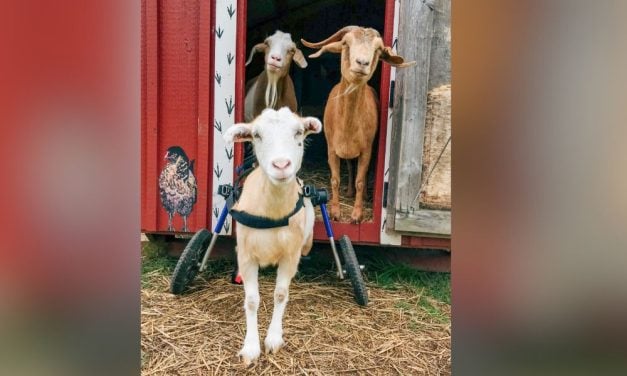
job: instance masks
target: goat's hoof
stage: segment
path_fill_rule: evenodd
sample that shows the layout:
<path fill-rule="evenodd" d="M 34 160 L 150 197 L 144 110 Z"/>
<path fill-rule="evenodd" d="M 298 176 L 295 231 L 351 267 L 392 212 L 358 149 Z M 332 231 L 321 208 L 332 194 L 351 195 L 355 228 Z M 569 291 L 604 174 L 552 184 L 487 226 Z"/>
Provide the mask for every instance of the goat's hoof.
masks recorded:
<path fill-rule="evenodd" d="M 238 355 L 245 365 L 246 366 L 248 366 L 254 362 L 256 362 L 259 357 L 261 352 L 260 349 L 259 345 L 255 346 L 250 346 L 244 345 L 244 346 L 238 354 Z"/>
<path fill-rule="evenodd" d="M 267 336 L 264 341 L 265 345 L 265 352 L 266 354 L 271 353 L 277 353 L 284 345 L 284 341 L 282 337 L 283 336 Z"/>
<path fill-rule="evenodd" d="M 330 214 L 331 219 L 335 221 L 339 221 L 341 216 L 341 211 L 340 213 L 339 205 L 333 205 L 332 203 L 331 207 Z"/>
<path fill-rule="evenodd" d="M 355 209 L 354 209 L 351 215 L 351 223 L 356 224 L 357 224 L 361 222 L 363 218 L 362 210 L 357 208 Z"/>

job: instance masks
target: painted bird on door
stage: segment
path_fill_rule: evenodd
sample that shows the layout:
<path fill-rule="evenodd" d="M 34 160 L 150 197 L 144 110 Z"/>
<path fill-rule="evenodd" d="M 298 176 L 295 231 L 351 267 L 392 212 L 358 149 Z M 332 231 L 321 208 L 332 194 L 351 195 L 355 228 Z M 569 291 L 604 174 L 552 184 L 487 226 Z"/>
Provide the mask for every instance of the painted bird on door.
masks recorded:
<path fill-rule="evenodd" d="M 174 213 L 178 213 L 183 219 L 183 232 L 188 232 L 187 220 L 197 199 L 197 186 L 196 179 L 193 172 L 194 160 L 190 162 L 186 154 L 182 148 L 178 146 L 173 146 L 168 148 L 164 158 L 166 163 L 160 175 L 159 182 L 160 194 L 162 206 L 168 214 L 168 231 L 175 231 L 173 224 Z"/>

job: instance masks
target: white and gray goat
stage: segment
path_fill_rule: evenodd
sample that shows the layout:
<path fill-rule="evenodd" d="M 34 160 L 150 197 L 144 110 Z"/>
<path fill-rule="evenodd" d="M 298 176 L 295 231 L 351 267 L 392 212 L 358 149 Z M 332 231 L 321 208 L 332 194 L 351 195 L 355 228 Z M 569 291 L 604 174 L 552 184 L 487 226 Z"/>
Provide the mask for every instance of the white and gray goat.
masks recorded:
<path fill-rule="evenodd" d="M 255 53 L 264 53 L 264 71 L 246 83 L 245 111 L 245 121 L 250 122 L 266 108 L 278 109 L 287 106 L 293 112 L 297 111 L 297 102 L 293 82 L 289 75 L 292 59 L 301 68 L 307 67 L 307 63 L 301 50 L 297 48 L 290 34 L 277 30 L 274 34 L 268 37 L 263 42 L 253 46 L 246 64 L 250 64 Z"/>

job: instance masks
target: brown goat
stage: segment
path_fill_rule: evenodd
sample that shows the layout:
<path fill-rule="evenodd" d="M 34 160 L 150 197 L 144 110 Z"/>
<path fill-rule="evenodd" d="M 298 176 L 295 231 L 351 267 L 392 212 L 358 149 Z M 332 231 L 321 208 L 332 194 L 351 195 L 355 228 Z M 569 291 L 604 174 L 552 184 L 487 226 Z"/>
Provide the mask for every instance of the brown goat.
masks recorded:
<path fill-rule="evenodd" d="M 266 108 L 278 109 L 286 106 L 293 112 L 297 112 L 297 102 L 293 83 L 289 75 L 289 71 L 292 59 L 300 68 L 305 68 L 307 63 L 302 53 L 292 40 L 290 34 L 277 30 L 274 34 L 268 37 L 261 43 L 254 46 L 245 65 L 250 64 L 255 53 L 260 52 L 264 53 L 265 69 L 256 77 L 247 82 L 246 86 L 245 109 L 245 121 L 250 122 Z"/>
<path fill-rule="evenodd" d="M 354 208 L 351 217 L 352 223 L 359 223 L 363 218 L 363 201 L 366 188 L 366 177 L 372 151 L 372 146 L 378 126 L 378 102 L 375 90 L 367 84 L 376 69 L 379 59 L 396 67 L 408 67 L 416 62 L 404 62 L 404 58 L 395 54 L 390 47 L 385 46 L 379 32 L 374 29 L 355 26 L 348 26 L 341 29 L 327 39 L 317 43 L 313 43 L 300 39 L 304 45 L 311 48 L 322 48 L 308 57 L 315 58 L 326 52 L 341 53 L 341 80 L 330 92 L 324 114 L 325 136 L 328 148 L 328 161 L 331 172 L 331 184 L 332 192 L 330 204 L 330 214 L 333 220 L 340 219 L 339 196 L 340 168 L 340 159 L 351 159 L 358 158 L 355 182 L 356 195 Z M 352 172 L 349 164 L 349 196 L 352 191 Z"/>

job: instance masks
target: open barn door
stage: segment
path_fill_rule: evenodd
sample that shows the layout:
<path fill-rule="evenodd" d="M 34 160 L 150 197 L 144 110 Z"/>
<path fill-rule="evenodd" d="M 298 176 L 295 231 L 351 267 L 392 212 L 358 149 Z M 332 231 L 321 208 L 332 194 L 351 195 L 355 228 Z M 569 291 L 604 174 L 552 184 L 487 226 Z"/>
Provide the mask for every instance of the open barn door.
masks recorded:
<path fill-rule="evenodd" d="M 450 0 L 433 0 L 424 2 L 400 2 L 398 33 L 399 37 L 397 48 L 399 54 L 417 62 L 416 66 L 396 71 L 395 90 L 393 97 L 392 127 L 390 145 L 389 179 L 386 221 L 387 231 L 407 234 L 451 237 L 451 124 L 450 110 L 451 106 L 450 85 Z M 410 38 L 403 36 L 417 36 Z"/>
<path fill-rule="evenodd" d="M 399 0 L 319 0 L 315 1 L 295 0 L 270 0 L 265 1 L 247 1 L 246 36 L 246 51 L 250 51 L 253 47 L 278 30 L 290 33 L 292 39 L 305 55 L 308 65 L 304 70 L 292 63 L 289 73 L 294 86 L 299 113 L 323 120 L 325 107 L 330 91 L 341 79 L 340 60 L 339 54 L 324 54 L 317 58 L 308 58 L 316 51 L 302 45 L 300 39 L 320 42 L 349 24 L 378 29 L 387 47 L 392 44 L 392 29 L 395 8 Z M 345 192 L 348 179 L 347 163 L 342 161 L 340 172 L 342 182 L 340 198 L 341 217 L 332 223 L 336 236 L 347 235 L 355 244 L 401 244 L 400 235 L 394 238 L 398 241 L 394 243 L 382 238 L 382 211 L 384 192 L 384 161 L 386 157 L 387 115 L 390 77 L 390 65 L 379 63 L 368 84 L 375 90 L 379 103 L 379 129 L 372 148 L 372 156 L 366 180 L 366 195 L 363 220 L 359 223 L 351 223 L 351 215 L 355 199 Z M 309 136 L 299 176 L 306 183 L 331 190 L 326 139 L 323 134 Z M 248 83 L 264 70 L 264 60 L 257 54 L 241 72 Z M 328 240 L 321 214 L 317 209 L 314 233 L 314 240 Z"/>

